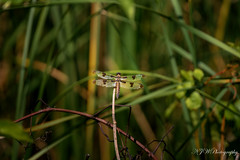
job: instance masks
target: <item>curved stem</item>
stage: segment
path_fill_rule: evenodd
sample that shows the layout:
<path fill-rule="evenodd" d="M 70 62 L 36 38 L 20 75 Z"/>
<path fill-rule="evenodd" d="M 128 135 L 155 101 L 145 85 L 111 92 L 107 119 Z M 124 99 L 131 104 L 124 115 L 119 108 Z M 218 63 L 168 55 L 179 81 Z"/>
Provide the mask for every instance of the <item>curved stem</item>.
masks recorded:
<path fill-rule="evenodd" d="M 62 112 L 76 114 L 87 118 L 92 119 L 105 125 L 111 128 L 113 128 L 113 124 L 110 123 L 103 119 L 96 117 L 93 115 L 87 113 L 71 110 L 59 108 L 47 108 L 40 110 L 36 112 L 29 114 L 21 118 L 14 121 L 16 123 L 32 117 L 42 113 L 53 112 L 51 111 Z M 157 160 L 156 156 L 147 148 L 141 143 L 133 137 L 122 130 L 121 129 L 116 127 L 116 130 L 120 133 L 125 136 L 130 140 L 133 142 L 145 151 L 148 155 L 150 157 L 155 160 Z"/>

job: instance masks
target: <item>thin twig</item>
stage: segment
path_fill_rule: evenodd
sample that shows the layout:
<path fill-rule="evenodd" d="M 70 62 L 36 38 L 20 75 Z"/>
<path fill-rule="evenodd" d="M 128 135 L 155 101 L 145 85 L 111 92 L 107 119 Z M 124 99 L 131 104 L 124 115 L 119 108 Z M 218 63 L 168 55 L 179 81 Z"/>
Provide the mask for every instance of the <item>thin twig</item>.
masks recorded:
<path fill-rule="evenodd" d="M 113 128 L 114 145 L 116 155 L 117 159 L 118 160 L 120 160 L 119 150 L 118 150 L 117 135 L 117 125 L 116 125 L 117 123 L 115 117 L 115 98 L 116 88 L 113 88 L 113 92 L 112 105 L 112 114 Z"/>
<path fill-rule="evenodd" d="M 129 111 L 128 118 L 128 122 L 127 126 L 126 133 L 128 133 L 130 124 L 131 112 L 131 108 L 132 110 L 131 105 L 130 105 L 128 106 L 130 110 Z M 125 142 L 125 146 L 127 146 L 127 138 L 126 136 Z"/>
<path fill-rule="evenodd" d="M 174 127 L 173 125 L 165 134 L 159 142 L 159 143 L 155 149 L 152 153 L 155 154 L 161 143 L 164 142 L 164 138 L 171 132 Z"/>
<path fill-rule="evenodd" d="M 98 123 L 100 129 L 103 135 L 106 137 L 109 142 L 113 142 L 113 140 L 110 140 L 109 136 L 105 133 L 100 123 Z"/>
<path fill-rule="evenodd" d="M 114 106 L 116 110 L 116 107 L 129 107 L 130 111 L 129 109 L 128 119 L 128 123 L 126 133 L 128 134 L 129 127 L 131 114 L 131 105 L 125 105 L 115 104 Z M 124 144 L 123 141 L 121 137 L 120 132 L 119 134 L 120 138 L 122 143 L 123 149 L 121 149 L 119 153 L 121 156 L 121 152 L 126 150 L 127 142 L 128 137 L 126 136 L 125 135 L 125 140 Z M 110 108 L 111 106 L 112 108 L 112 104 L 110 105 L 109 105 L 105 107 L 93 115 L 96 117 L 103 113 L 105 110 Z M 98 123 L 101 130 L 101 131 L 107 139 L 108 141 L 113 142 L 113 141 L 109 139 L 109 138 L 106 134 L 102 129 L 100 124 Z M 115 111 L 114 114 L 115 116 Z"/>

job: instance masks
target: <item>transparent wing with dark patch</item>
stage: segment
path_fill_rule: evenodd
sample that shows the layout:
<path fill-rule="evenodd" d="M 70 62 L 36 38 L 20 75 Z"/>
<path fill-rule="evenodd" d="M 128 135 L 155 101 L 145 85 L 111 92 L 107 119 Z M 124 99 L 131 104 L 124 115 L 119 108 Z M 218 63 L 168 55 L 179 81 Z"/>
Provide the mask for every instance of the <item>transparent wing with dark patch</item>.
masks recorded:
<path fill-rule="evenodd" d="M 136 74 L 138 75 L 131 75 L 125 76 L 121 76 L 121 80 L 132 81 L 139 81 L 145 76 L 141 74 Z"/>
<path fill-rule="evenodd" d="M 104 72 L 99 71 L 95 71 L 95 73 L 96 73 L 98 77 L 105 79 L 114 79 L 115 76 L 114 76 L 110 74 L 108 74 Z"/>
<path fill-rule="evenodd" d="M 115 87 L 116 86 L 116 82 L 113 80 L 99 79 L 93 81 L 96 85 L 106 87 Z"/>
<path fill-rule="evenodd" d="M 121 80 L 120 87 L 128 89 L 138 89 L 143 88 L 143 85 L 140 83 L 129 82 L 122 81 Z"/>

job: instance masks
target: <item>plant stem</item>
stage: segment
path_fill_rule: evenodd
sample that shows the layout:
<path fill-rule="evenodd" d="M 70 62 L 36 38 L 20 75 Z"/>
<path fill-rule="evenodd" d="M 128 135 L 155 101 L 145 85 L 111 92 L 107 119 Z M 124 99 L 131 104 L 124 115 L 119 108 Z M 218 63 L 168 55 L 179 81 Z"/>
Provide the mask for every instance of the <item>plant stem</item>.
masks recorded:
<path fill-rule="evenodd" d="M 103 119 L 97 117 L 93 115 L 86 113 L 73 110 L 71 110 L 60 108 L 51 108 L 49 107 L 27 115 L 21 118 L 14 121 L 15 123 L 20 122 L 24 120 L 40 114 L 50 112 L 61 112 L 75 114 L 85 117 L 89 119 L 91 119 L 101 123 L 111 128 L 113 128 L 113 124 L 110 123 Z M 133 137 L 125 132 L 119 128 L 116 128 L 117 131 L 126 137 L 141 148 L 142 149 L 148 154 L 148 156 L 154 160 L 157 160 L 157 158 L 150 150 L 137 140 Z"/>
<path fill-rule="evenodd" d="M 119 149 L 118 151 L 117 136 L 117 125 L 116 125 L 117 123 L 115 117 L 115 98 L 116 88 L 114 88 L 113 91 L 112 106 L 112 115 L 113 127 L 113 131 L 114 143 L 115 151 L 117 159 L 118 160 L 120 160 Z"/>
<path fill-rule="evenodd" d="M 88 71 L 89 71 L 88 75 L 91 76 L 93 75 L 93 71 L 96 70 L 97 64 L 97 56 L 99 52 L 100 32 L 101 16 L 96 16 L 91 19 L 90 28 L 89 50 L 89 62 Z M 91 114 L 93 114 L 95 111 L 95 92 L 96 88 L 95 84 L 92 83 L 92 80 L 89 80 L 88 83 L 88 89 L 87 108 L 87 112 Z M 86 150 L 90 155 L 93 153 L 93 147 L 94 127 L 92 126 L 87 126 L 86 133 L 86 144 L 88 144 Z M 97 12 L 101 9 L 101 4 L 99 3 L 92 3 L 91 8 L 91 14 L 95 14 Z"/>

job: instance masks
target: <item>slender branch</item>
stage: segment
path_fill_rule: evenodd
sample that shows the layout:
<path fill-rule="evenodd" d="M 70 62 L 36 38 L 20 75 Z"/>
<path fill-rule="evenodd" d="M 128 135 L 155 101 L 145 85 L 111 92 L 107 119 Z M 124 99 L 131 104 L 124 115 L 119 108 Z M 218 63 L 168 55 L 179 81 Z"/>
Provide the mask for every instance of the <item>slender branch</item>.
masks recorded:
<path fill-rule="evenodd" d="M 161 143 L 164 142 L 164 138 L 169 134 L 174 127 L 173 125 L 167 132 L 166 134 L 165 132 L 165 134 L 159 142 L 159 143 L 153 152 L 155 154 Z"/>
<path fill-rule="evenodd" d="M 87 113 L 71 110 L 59 108 L 47 108 L 40 110 L 36 112 L 29 114 L 21 118 L 14 121 L 16 123 L 32 117 L 43 113 L 52 112 L 62 112 L 75 114 L 92 119 L 105 125 L 111 128 L 113 128 L 113 124 L 110 123 L 103 119 L 96 117 L 93 115 Z M 116 130 L 123 135 L 129 138 L 129 140 L 130 140 L 136 144 L 145 151 L 148 155 L 150 157 L 155 160 L 157 160 L 156 156 L 147 148 L 141 143 L 138 141 L 133 137 L 125 132 L 119 128 L 116 127 Z"/>
<path fill-rule="evenodd" d="M 109 142 L 113 142 L 113 140 L 110 140 L 110 139 L 107 134 L 106 134 L 102 128 L 101 124 L 99 122 L 98 124 L 100 129 L 102 133 L 107 139 Z"/>
<path fill-rule="evenodd" d="M 128 121 L 127 125 L 128 124 L 127 126 L 126 133 L 128 133 L 130 123 L 131 111 L 131 105 L 125 105 L 115 104 L 114 106 L 116 110 L 116 107 L 129 107 Z M 122 139 L 121 138 L 121 134 L 120 137 L 122 143 L 123 149 L 122 148 L 119 152 L 120 156 L 122 151 L 123 153 L 126 149 L 127 143 L 127 139 L 128 139 L 125 135 L 125 141 L 124 143 Z M 111 105 L 109 105 L 105 107 L 93 115 L 96 117 L 96 116 L 100 117 L 98 116 L 107 109 L 108 109 L 112 107 L 112 103 Z M 104 132 L 101 127 L 99 123 L 98 123 L 102 133 L 103 133 L 108 140 L 109 141 L 114 142 L 113 141 L 113 140 L 111 141 L 109 138 Z"/>
<path fill-rule="evenodd" d="M 116 88 L 113 88 L 113 92 L 112 105 L 112 114 L 113 128 L 114 145 L 116 155 L 117 159 L 118 160 L 120 160 L 119 150 L 118 150 L 117 135 L 117 125 L 116 125 L 117 123 L 115 117 L 115 98 Z"/>

